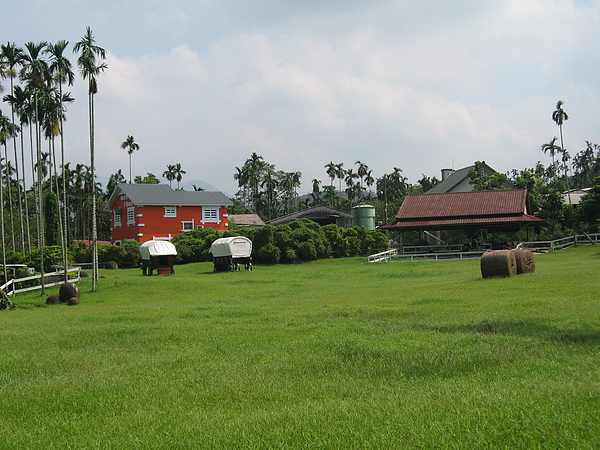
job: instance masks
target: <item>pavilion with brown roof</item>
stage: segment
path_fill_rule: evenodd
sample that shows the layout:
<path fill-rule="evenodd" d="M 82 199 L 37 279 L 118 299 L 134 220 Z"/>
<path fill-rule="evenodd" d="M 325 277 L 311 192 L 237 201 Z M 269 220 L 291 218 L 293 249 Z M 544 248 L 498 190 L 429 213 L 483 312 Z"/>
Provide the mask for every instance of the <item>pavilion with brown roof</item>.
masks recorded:
<path fill-rule="evenodd" d="M 511 190 L 479 191 L 432 194 L 422 194 L 408 195 L 401 206 L 394 222 L 380 227 L 387 230 L 408 231 L 457 230 L 475 232 L 481 230 L 488 232 L 515 232 L 527 227 L 544 225 L 545 221 L 532 215 L 530 202 L 527 190 L 521 189 Z"/>

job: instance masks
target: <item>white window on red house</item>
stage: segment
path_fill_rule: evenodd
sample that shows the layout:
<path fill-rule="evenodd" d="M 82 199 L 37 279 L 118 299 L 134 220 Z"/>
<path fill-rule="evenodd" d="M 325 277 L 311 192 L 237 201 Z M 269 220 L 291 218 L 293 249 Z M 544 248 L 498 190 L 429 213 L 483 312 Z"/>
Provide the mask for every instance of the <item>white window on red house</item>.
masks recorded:
<path fill-rule="evenodd" d="M 127 209 L 127 224 L 130 225 L 135 224 L 135 209 L 134 207 L 130 207 L 128 208 Z"/>
<path fill-rule="evenodd" d="M 219 222 L 219 208 L 217 207 L 203 207 L 203 222 Z"/>
<path fill-rule="evenodd" d="M 119 210 L 114 210 L 114 225 L 115 227 L 119 227 L 122 225 L 121 218 L 121 211 Z"/>
<path fill-rule="evenodd" d="M 175 217 L 177 216 L 176 211 L 176 207 L 165 207 L 164 210 L 165 210 L 164 215 L 164 217 Z"/>
<path fill-rule="evenodd" d="M 182 231 L 189 231 L 194 230 L 194 222 L 192 221 L 182 221 Z"/>

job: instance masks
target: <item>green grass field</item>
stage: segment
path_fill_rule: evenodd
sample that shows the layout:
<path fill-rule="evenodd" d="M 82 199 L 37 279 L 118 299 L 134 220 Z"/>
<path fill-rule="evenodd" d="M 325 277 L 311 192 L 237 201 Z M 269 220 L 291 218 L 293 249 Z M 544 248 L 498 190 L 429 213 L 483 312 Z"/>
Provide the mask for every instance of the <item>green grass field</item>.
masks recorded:
<path fill-rule="evenodd" d="M 142 277 L 141 270 L 102 271 L 97 293 L 90 293 L 90 279 L 82 281 L 80 306 L 47 305 L 39 293 L 16 296 L 18 309 L 0 312 L 1 357 L 0 362 L 0 449 L 123 448 L 540 448 L 600 449 L 600 247 L 585 245 L 555 253 L 536 256 L 537 272 L 506 279 L 482 279 L 478 261 L 367 264 L 366 258 L 326 260 L 294 265 L 256 266 L 253 272 L 212 273 L 212 263 L 177 266 L 175 276 Z"/>

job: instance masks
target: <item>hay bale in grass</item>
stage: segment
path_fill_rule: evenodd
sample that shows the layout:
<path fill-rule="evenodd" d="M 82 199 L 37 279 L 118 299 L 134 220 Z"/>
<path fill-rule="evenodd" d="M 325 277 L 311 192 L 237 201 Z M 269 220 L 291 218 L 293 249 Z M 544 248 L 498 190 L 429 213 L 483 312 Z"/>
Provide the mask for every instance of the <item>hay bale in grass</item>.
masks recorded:
<path fill-rule="evenodd" d="M 64 303 L 69 301 L 73 297 L 79 298 L 80 295 L 78 287 L 73 283 L 67 282 L 60 286 L 59 293 L 60 301 Z"/>
<path fill-rule="evenodd" d="M 515 256 L 517 268 L 517 274 L 531 273 L 535 272 L 535 259 L 533 254 L 530 250 L 524 249 L 517 249 L 511 251 Z"/>
<path fill-rule="evenodd" d="M 77 297 L 73 297 L 69 299 L 67 303 L 69 307 L 70 306 L 79 305 L 80 303 L 80 299 Z"/>
<path fill-rule="evenodd" d="M 46 304 L 50 305 L 59 304 L 60 302 L 60 298 L 58 295 L 54 294 L 47 297 Z"/>
<path fill-rule="evenodd" d="M 517 268 L 515 255 L 510 250 L 499 250 L 484 253 L 481 258 L 481 271 L 483 278 L 498 277 L 507 277 L 517 275 Z"/>

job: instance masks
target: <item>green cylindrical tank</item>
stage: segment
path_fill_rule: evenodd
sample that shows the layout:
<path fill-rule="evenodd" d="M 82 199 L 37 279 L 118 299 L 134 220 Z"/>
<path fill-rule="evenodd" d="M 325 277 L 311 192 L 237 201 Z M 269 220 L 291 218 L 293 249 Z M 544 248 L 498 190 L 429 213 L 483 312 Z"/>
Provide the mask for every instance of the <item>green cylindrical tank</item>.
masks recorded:
<path fill-rule="evenodd" d="M 375 230 L 375 210 L 374 206 L 365 204 L 363 205 L 359 205 L 352 208 L 352 222 L 353 226 L 362 226 L 368 230 Z"/>

